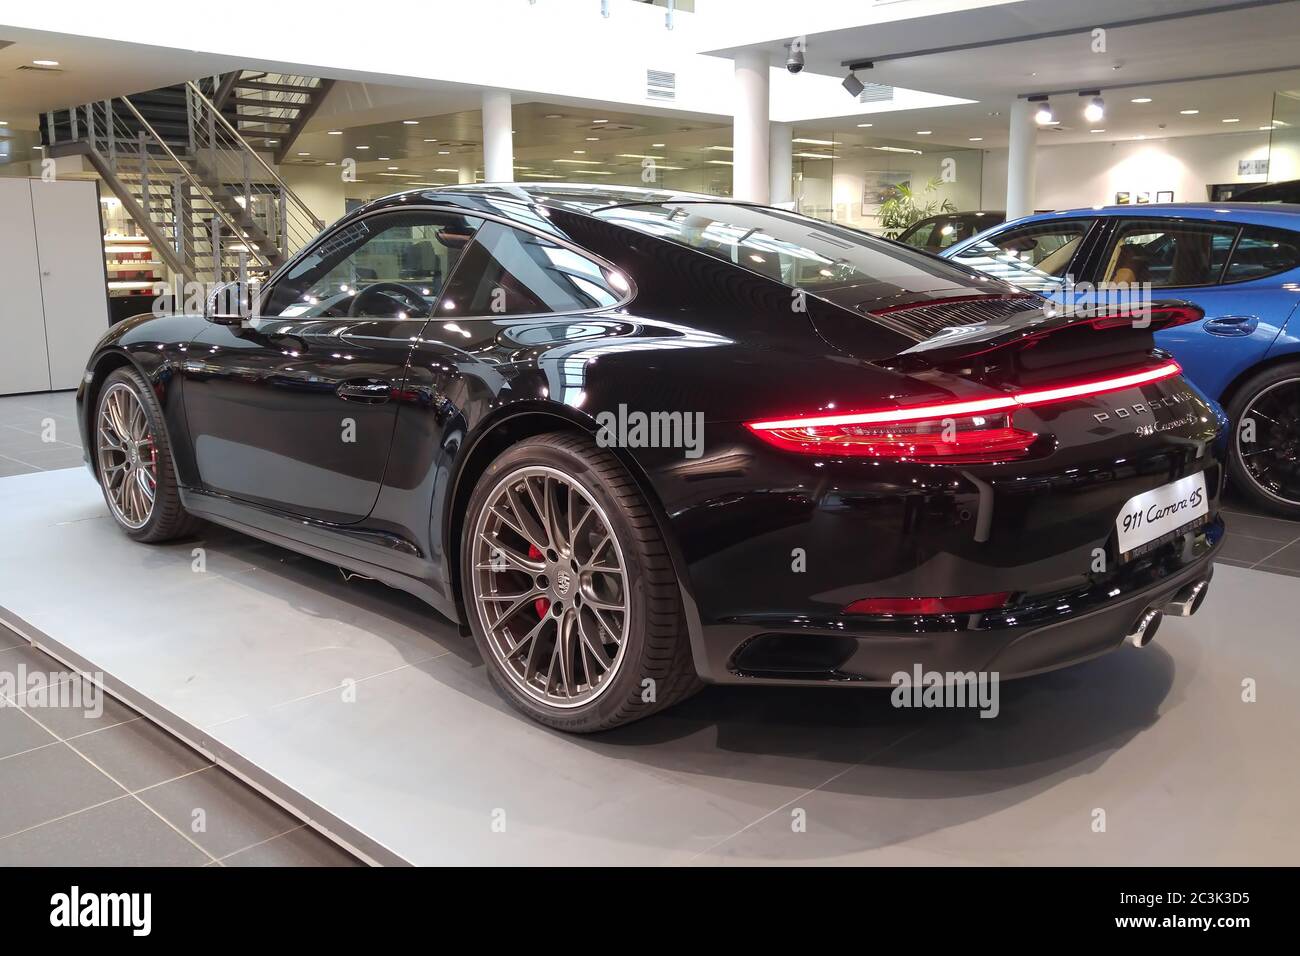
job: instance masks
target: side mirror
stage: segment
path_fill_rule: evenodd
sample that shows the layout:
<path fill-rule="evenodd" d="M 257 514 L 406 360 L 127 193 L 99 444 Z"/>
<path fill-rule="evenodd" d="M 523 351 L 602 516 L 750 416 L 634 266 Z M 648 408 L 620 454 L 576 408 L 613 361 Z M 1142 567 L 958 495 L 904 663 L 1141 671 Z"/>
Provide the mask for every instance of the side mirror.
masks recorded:
<path fill-rule="evenodd" d="M 255 316 L 254 304 L 258 291 L 255 283 L 234 281 L 217 285 L 209 295 L 205 303 L 204 318 L 216 324 L 232 326 L 241 326 Z"/>

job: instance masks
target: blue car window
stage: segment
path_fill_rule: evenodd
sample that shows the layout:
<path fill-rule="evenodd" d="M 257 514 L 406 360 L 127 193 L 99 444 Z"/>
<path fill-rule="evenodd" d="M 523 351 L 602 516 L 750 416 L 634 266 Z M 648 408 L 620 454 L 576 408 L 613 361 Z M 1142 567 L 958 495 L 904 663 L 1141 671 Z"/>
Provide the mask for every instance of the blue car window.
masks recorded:
<path fill-rule="evenodd" d="M 1300 235 L 1283 230 L 1254 226 L 1246 226 L 1232 255 L 1224 282 L 1246 281 L 1278 274 L 1300 266 Z"/>
<path fill-rule="evenodd" d="M 1201 286 L 1216 284 L 1222 275 L 1237 232 L 1237 226 L 1179 220 L 1130 220 L 1122 223 L 1112 242 L 1102 279 L 1106 283 L 1149 284 L 1153 288 Z"/>

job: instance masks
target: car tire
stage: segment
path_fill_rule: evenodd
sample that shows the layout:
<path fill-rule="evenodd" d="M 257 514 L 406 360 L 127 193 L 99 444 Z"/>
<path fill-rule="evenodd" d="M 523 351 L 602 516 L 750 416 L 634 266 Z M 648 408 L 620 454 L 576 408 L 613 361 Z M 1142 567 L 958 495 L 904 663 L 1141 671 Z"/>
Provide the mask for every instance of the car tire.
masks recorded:
<path fill-rule="evenodd" d="M 191 535 L 202 525 L 181 506 L 169 439 L 159 401 L 143 376 L 133 368 L 121 367 L 111 372 L 104 380 L 97 395 L 90 436 L 96 475 L 113 519 L 128 536 L 140 542 L 157 543 Z"/>
<path fill-rule="evenodd" d="M 494 685 L 513 706 L 541 723 L 566 732 L 591 733 L 626 724 L 683 700 L 701 686 L 691 655 L 676 573 L 656 520 L 644 496 L 617 458 L 584 435 L 557 433 L 531 438 L 510 447 L 490 464 L 477 483 L 466 512 L 461 547 L 463 597 L 474 638 Z"/>
<path fill-rule="evenodd" d="M 1284 488 L 1278 478 L 1300 468 L 1295 462 L 1300 452 L 1300 363 L 1288 363 L 1263 370 L 1245 381 L 1235 392 L 1226 410 L 1233 424 L 1228 470 L 1233 487 L 1259 508 L 1290 519 L 1300 519 L 1300 477 L 1289 482 L 1291 488 Z M 1267 422 L 1263 415 L 1256 416 L 1254 412 L 1267 404 L 1270 412 Z M 1254 442 L 1246 441 L 1251 435 L 1247 422 L 1254 422 Z M 1286 409 L 1286 415 L 1275 414 L 1278 409 Z M 1262 449 L 1276 449 L 1281 461 L 1271 451 Z"/>

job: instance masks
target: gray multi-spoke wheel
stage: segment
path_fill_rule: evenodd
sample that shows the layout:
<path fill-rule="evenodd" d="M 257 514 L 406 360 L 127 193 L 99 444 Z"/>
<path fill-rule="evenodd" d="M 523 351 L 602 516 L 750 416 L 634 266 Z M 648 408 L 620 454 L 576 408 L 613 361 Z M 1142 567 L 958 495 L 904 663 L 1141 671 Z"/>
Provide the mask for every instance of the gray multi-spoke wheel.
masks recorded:
<path fill-rule="evenodd" d="M 627 575 L 622 551 L 604 511 L 581 485 L 556 468 L 526 465 L 502 477 L 489 494 L 474 531 L 474 568 L 473 597 L 494 657 L 519 688 L 544 704 L 564 708 L 579 706 L 606 691 L 624 656 L 628 617 Z"/>
<path fill-rule="evenodd" d="M 576 732 L 600 731 L 648 714 L 689 694 L 698 684 L 683 623 L 677 581 L 663 541 L 645 500 L 614 456 L 578 435 L 543 435 L 511 447 L 487 468 L 470 500 L 462 537 L 462 595 L 479 649 L 496 684 L 517 707 L 549 725 Z"/>
<path fill-rule="evenodd" d="M 112 517 L 129 536 L 141 541 L 163 541 L 193 532 L 198 523 L 181 508 L 161 407 L 145 379 L 135 369 L 123 367 L 112 371 L 100 385 L 91 424 L 95 470 Z"/>
<path fill-rule="evenodd" d="M 117 382 L 105 390 L 101 401 L 95 436 L 100 477 L 108 504 L 119 523 L 131 530 L 138 530 L 147 523 L 153 512 L 158 481 L 158 464 L 157 447 L 143 406 L 133 390 L 125 383 Z"/>

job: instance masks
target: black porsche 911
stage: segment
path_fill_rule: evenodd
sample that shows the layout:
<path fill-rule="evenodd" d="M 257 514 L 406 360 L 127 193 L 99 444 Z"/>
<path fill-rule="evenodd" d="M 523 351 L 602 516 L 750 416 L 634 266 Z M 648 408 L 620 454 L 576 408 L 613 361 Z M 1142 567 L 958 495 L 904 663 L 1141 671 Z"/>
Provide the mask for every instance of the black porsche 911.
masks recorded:
<path fill-rule="evenodd" d="M 1223 527 L 1217 513 L 1226 443 L 1223 416 L 1152 343 L 1152 331 L 1199 317 L 1184 303 L 1154 303 L 1147 314 L 1053 314 L 1038 297 L 895 243 L 777 209 L 667 191 L 579 186 L 490 184 L 409 191 L 371 203 L 337 222 L 268 279 L 253 313 L 210 303 L 207 315 L 143 315 L 115 325 L 94 350 L 77 396 L 88 461 L 116 521 L 134 539 L 155 543 L 191 533 L 199 520 L 214 521 L 412 592 L 473 635 L 494 684 L 522 711 L 551 726 L 584 733 L 612 727 L 675 703 L 704 683 L 889 686 L 900 672 L 1035 674 L 1151 638 L 1163 612 L 1190 614 L 1204 598 Z"/>

